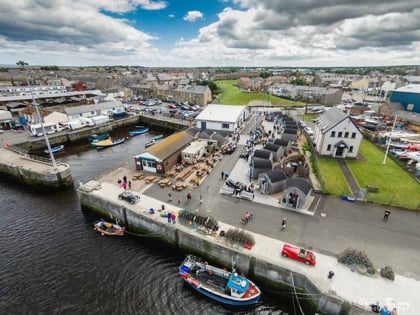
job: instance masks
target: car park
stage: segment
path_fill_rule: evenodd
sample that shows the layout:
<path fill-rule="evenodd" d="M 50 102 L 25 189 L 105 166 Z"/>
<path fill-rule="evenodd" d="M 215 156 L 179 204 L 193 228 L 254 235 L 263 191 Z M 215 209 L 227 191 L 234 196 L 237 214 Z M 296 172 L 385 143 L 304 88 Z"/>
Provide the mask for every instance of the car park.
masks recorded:
<path fill-rule="evenodd" d="M 299 247 L 288 244 L 284 244 L 282 249 L 281 254 L 284 257 L 288 257 L 297 261 L 305 263 L 307 265 L 315 265 L 316 263 L 316 257 L 314 253 L 312 251 Z"/>
<path fill-rule="evenodd" d="M 131 192 L 127 191 L 121 192 L 118 196 L 119 199 L 124 200 L 130 203 L 130 204 L 134 204 L 138 202 L 140 200 L 140 196 L 136 195 Z"/>

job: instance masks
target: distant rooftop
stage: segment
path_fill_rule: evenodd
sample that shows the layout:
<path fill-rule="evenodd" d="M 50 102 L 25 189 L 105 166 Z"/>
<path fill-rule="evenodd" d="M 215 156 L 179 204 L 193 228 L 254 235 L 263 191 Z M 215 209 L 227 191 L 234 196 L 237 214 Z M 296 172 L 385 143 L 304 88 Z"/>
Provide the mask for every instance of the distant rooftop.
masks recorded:
<path fill-rule="evenodd" d="M 394 91 L 399 92 L 417 93 L 420 93 L 420 84 L 411 84 L 404 86 L 394 90 Z"/>

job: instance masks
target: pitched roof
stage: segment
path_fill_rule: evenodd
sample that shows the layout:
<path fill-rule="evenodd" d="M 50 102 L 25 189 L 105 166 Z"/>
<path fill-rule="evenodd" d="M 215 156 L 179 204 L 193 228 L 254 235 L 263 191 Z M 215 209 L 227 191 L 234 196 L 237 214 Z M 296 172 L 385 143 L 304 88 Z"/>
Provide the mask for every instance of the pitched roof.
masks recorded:
<path fill-rule="evenodd" d="M 273 152 L 277 152 L 281 146 L 281 145 L 276 144 L 269 142 L 264 146 L 264 150 L 267 150 Z"/>
<path fill-rule="evenodd" d="M 182 131 L 171 135 L 163 139 L 145 151 L 145 153 L 148 153 L 153 156 L 160 160 L 164 160 L 172 155 L 177 151 L 181 149 L 186 145 L 192 141 L 194 137 L 185 131 Z M 142 154 L 138 155 L 142 157 Z"/>
<path fill-rule="evenodd" d="M 81 113 L 84 113 L 92 111 L 108 109 L 111 109 L 119 107 L 124 107 L 124 105 L 119 101 L 113 101 L 109 102 L 104 102 L 95 104 L 87 105 L 76 106 L 65 108 L 64 111 L 67 115 L 73 115 Z"/>
<path fill-rule="evenodd" d="M 289 145 L 289 140 L 277 138 L 274 140 L 274 144 L 277 145 L 279 145 L 285 147 Z"/>
<path fill-rule="evenodd" d="M 337 107 L 332 107 L 324 113 L 317 119 L 316 124 L 318 126 L 322 133 L 325 133 L 346 119 L 350 117 L 340 109 L 336 108 Z"/>

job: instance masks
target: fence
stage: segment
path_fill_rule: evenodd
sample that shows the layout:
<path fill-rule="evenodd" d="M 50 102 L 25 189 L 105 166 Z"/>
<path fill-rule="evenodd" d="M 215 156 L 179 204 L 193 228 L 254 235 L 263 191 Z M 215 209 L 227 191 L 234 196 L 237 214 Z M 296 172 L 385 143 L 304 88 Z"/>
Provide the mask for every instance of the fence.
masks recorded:
<path fill-rule="evenodd" d="M 16 146 L 11 145 L 11 146 L 6 147 L 7 149 L 20 155 L 24 158 L 27 159 L 38 162 L 44 163 L 53 166 L 53 165 L 50 159 L 34 155 L 29 154 L 27 150 L 20 148 Z M 61 161 L 60 160 L 56 160 L 56 164 L 61 163 Z"/>

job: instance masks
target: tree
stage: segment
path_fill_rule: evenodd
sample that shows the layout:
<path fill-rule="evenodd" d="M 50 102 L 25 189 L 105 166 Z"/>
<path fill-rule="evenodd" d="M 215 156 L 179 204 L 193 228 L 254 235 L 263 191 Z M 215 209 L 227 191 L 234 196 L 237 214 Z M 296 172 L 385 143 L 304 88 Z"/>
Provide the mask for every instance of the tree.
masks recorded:
<path fill-rule="evenodd" d="M 265 71 L 261 72 L 259 76 L 264 79 L 265 79 L 272 76 L 272 73 L 268 71 Z"/>

